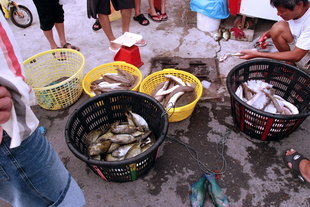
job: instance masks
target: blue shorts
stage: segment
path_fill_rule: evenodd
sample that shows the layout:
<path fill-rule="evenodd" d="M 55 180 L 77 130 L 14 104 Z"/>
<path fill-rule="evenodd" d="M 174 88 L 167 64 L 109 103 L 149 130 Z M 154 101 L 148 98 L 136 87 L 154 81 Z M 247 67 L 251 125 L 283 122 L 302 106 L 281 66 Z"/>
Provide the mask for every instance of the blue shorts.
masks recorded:
<path fill-rule="evenodd" d="M 4 200 L 16 207 L 49 207 L 79 207 L 84 205 L 85 203 L 84 195 L 74 179 L 71 176 L 52 147 L 42 133 L 37 129 L 31 136 L 24 140 L 20 146 L 12 149 L 9 148 L 10 138 L 5 132 L 3 135 L 3 140 L 0 146 L 0 199 Z"/>

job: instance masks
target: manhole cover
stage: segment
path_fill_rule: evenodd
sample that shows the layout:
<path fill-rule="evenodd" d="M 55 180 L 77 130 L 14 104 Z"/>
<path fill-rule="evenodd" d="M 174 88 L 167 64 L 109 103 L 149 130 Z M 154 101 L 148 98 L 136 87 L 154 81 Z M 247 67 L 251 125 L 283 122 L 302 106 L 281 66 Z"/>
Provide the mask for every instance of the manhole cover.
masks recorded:
<path fill-rule="evenodd" d="M 213 58 L 191 58 L 171 57 L 156 57 L 151 59 L 151 73 L 162 70 L 163 69 L 172 68 L 182 70 L 190 73 L 194 75 L 201 80 L 206 80 L 213 83 L 216 82 L 220 82 L 219 74 L 218 69 L 218 63 L 217 59 Z"/>

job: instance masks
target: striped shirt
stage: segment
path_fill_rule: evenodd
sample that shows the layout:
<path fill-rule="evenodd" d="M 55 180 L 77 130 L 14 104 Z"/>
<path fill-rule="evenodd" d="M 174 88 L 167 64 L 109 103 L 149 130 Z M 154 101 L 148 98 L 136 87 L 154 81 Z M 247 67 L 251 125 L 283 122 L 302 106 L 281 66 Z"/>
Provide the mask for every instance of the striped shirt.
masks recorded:
<path fill-rule="evenodd" d="M 22 68 L 23 67 L 22 60 L 17 43 L 11 30 L 8 24 L 2 14 L 0 14 L 0 85 L 6 87 L 10 92 L 12 96 L 13 101 L 13 105 L 10 119 L 5 123 L 0 125 L 6 132 L 11 138 L 10 148 L 13 148 L 19 146 L 23 140 L 30 136 L 38 126 L 39 122 L 32 110 L 31 111 L 30 105 L 31 97 L 33 97 L 31 93 L 31 88 L 24 82 L 25 78 Z"/>

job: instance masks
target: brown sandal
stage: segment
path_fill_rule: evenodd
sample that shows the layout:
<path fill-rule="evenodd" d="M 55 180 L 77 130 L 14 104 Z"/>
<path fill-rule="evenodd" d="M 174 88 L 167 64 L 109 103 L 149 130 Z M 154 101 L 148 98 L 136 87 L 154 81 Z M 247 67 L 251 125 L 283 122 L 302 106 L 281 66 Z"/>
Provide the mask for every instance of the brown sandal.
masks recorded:
<path fill-rule="evenodd" d="M 80 49 L 76 46 L 72 45 L 69 43 L 65 43 L 62 48 L 72 49 L 75 50 L 80 51 Z"/>

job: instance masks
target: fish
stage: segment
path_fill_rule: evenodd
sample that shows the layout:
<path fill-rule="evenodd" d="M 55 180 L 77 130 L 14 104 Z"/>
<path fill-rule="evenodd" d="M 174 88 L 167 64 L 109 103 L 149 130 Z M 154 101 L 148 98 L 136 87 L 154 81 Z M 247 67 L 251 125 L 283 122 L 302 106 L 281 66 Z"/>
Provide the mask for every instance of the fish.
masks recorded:
<path fill-rule="evenodd" d="M 116 143 L 112 143 L 109 148 L 107 152 L 107 153 L 111 153 L 115 150 L 119 148 L 121 145 Z"/>
<path fill-rule="evenodd" d="M 98 129 L 99 130 L 93 130 L 91 131 L 86 135 L 85 142 L 86 145 L 90 145 L 91 143 L 95 142 L 102 133 L 102 131 Z"/>
<path fill-rule="evenodd" d="M 119 123 L 115 123 L 111 125 L 111 132 L 115 134 L 130 134 L 135 132 L 136 131 L 141 131 L 143 130 L 142 127 L 138 127 L 131 125 L 126 124 L 125 126 L 125 124 L 119 125 Z"/>
<path fill-rule="evenodd" d="M 186 86 L 182 79 L 178 77 L 171 75 L 167 74 L 169 75 L 165 75 L 165 77 L 176 82 L 178 84 L 182 86 Z"/>
<path fill-rule="evenodd" d="M 108 140 L 104 140 L 101 142 L 92 143 L 88 148 L 88 153 L 90 156 L 94 156 L 107 152 L 111 144 L 112 144 L 111 141 Z"/>
<path fill-rule="evenodd" d="M 215 178 L 215 174 L 209 174 L 205 173 L 204 175 L 205 177 L 208 181 L 208 186 L 207 184 L 208 192 L 209 194 L 212 199 L 213 204 L 217 207 L 229 207 L 228 197 L 225 195 L 220 187 L 216 182 Z"/>
<path fill-rule="evenodd" d="M 149 130 L 149 127 L 145 119 L 141 116 L 140 115 L 129 110 L 128 113 L 127 117 L 129 116 L 133 121 L 135 125 L 135 126 L 143 128 L 145 130 Z"/>
<path fill-rule="evenodd" d="M 213 39 L 216 41 L 220 41 L 222 37 L 222 31 L 220 27 L 213 35 Z"/>
<path fill-rule="evenodd" d="M 190 197 L 191 205 L 193 207 L 203 207 L 205 201 L 206 189 L 207 191 L 206 184 L 206 178 L 203 174 L 196 182 L 191 185 L 191 193 Z"/>
<path fill-rule="evenodd" d="M 116 134 L 112 136 L 107 139 L 114 143 L 121 144 L 129 144 L 134 142 L 138 139 L 130 134 Z"/>
<path fill-rule="evenodd" d="M 194 88 L 190 86 L 181 86 L 177 88 L 166 97 L 166 101 L 162 104 L 167 108 L 169 106 L 170 106 L 174 107 L 176 102 L 178 98 L 184 94 L 186 92 L 190 92 L 194 91 Z"/>
<path fill-rule="evenodd" d="M 129 150 L 125 156 L 125 159 L 128 159 L 136 156 L 142 153 L 142 148 L 141 150 L 140 142 L 138 142 L 134 144 Z"/>
<path fill-rule="evenodd" d="M 231 35 L 228 29 L 226 29 L 222 30 L 222 33 L 223 31 L 222 36 L 225 41 L 228 41 L 229 40 Z"/>
<path fill-rule="evenodd" d="M 284 106 L 290 110 L 292 114 L 299 114 L 299 111 L 297 107 L 289 102 L 285 100 L 281 97 L 277 95 L 274 95 L 274 96 L 276 99 L 281 101 L 284 105 Z"/>
<path fill-rule="evenodd" d="M 128 152 L 130 149 L 134 144 L 128 144 L 130 145 L 125 145 L 121 146 L 117 149 L 112 152 L 112 156 L 118 158 L 124 157 Z"/>

